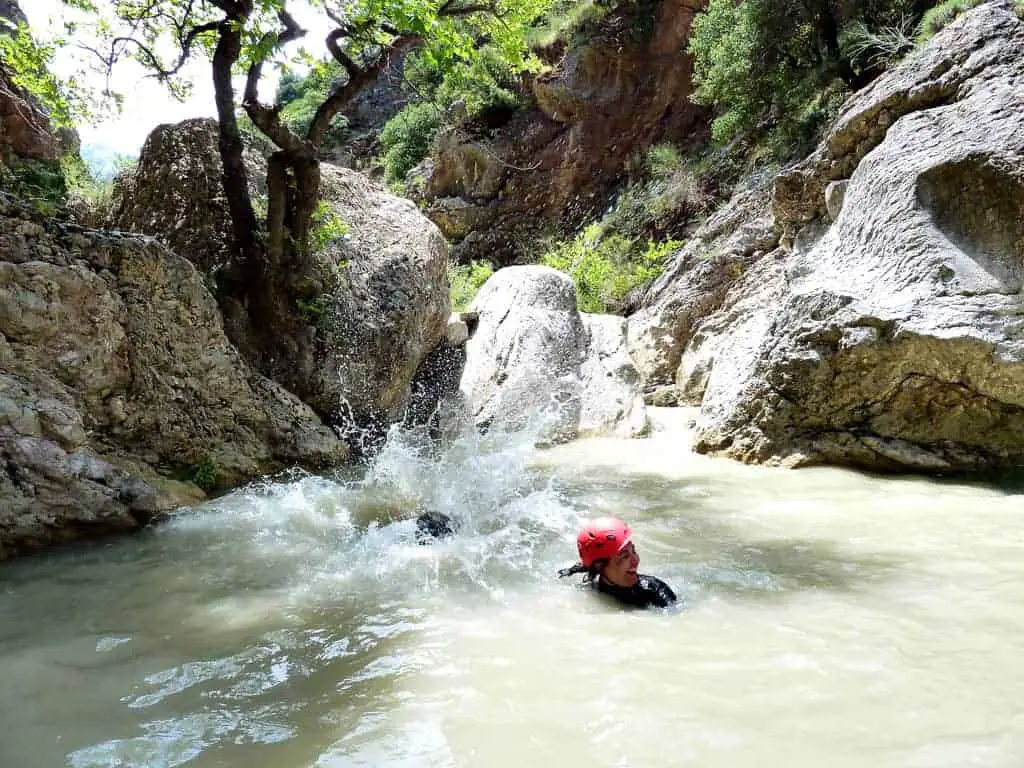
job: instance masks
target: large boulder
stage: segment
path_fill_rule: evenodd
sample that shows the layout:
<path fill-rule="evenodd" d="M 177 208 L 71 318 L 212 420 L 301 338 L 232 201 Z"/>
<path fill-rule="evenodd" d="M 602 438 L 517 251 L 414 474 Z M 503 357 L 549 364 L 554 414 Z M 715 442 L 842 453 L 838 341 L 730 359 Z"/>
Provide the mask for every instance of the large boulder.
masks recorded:
<path fill-rule="evenodd" d="M 780 176 L 774 191 L 774 215 L 790 248 L 762 258 L 699 330 L 700 345 L 691 344 L 682 358 L 691 373 L 703 371 L 703 404 L 696 448 L 752 461 L 834 462 L 876 469 L 936 471 L 982 470 L 1024 466 L 1024 121 L 1024 59 L 1024 24 L 1006 2 L 989 2 L 964 15 L 904 62 L 851 100 L 811 158 Z M 848 177 L 839 194 L 834 183 Z"/>
<path fill-rule="evenodd" d="M 523 266 L 500 269 L 482 287 L 469 309 L 480 316 L 477 327 L 466 345 L 466 360 L 460 388 L 477 428 L 510 432 L 533 429 L 538 444 L 552 444 L 594 434 L 641 435 L 646 429 L 646 416 L 639 392 L 639 378 L 625 348 L 625 322 L 620 318 L 579 314 L 574 287 L 568 275 L 543 266 Z"/>
<path fill-rule="evenodd" d="M 326 467 L 347 459 L 347 447 L 305 404 L 250 369 L 224 335 L 217 305 L 193 265 L 155 241 L 55 224 L 5 198 L 0 200 L 0 461 L 0 558 L 57 541 L 138 527 L 160 512 L 203 496 L 202 488 L 225 487 L 289 466 Z"/>
<path fill-rule="evenodd" d="M 202 271 L 211 275 L 231 259 L 231 225 L 227 199 L 223 189 L 217 122 L 214 118 L 197 118 L 157 126 L 146 139 L 136 165 L 120 174 L 115 180 L 110 208 L 104 225 L 117 229 L 157 236 L 174 251 L 187 258 Z M 249 149 L 246 158 L 250 192 L 256 200 L 266 196 L 266 163 L 258 153 Z"/>
<path fill-rule="evenodd" d="M 304 396 L 320 413 L 329 416 L 340 412 L 360 423 L 370 420 L 397 421 L 407 405 L 412 379 L 420 365 L 443 338 L 450 311 L 447 271 L 448 245 L 435 225 L 423 216 L 412 202 L 395 196 L 356 171 L 324 165 L 321 170 L 321 194 L 335 216 L 349 226 L 348 234 L 328 245 L 317 258 L 326 285 L 334 285 L 325 296 L 324 309 L 319 322 L 314 384 Z"/>
<path fill-rule="evenodd" d="M 315 270 L 309 281 L 314 293 L 294 309 L 309 323 L 307 340 L 290 351 L 293 355 L 273 369 L 274 379 L 312 405 L 325 420 L 354 427 L 353 437 L 367 425 L 400 419 L 414 373 L 442 337 L 449 312 L 447 272 L 448 245 L 439 231 L 410 201 L 395 196 L 357 172 L 325 164 L 321 166 L 321 198 L 327 209 L 323 218 L 349 227 L 345 234 L 321 245 L 315 256 Z M 230 220 L 222 185 L 216 121 L 203 119 L 159 126 L 145 142 L 137 168 L 121 177 L 115 189 L 114 226 L 155 236 L 192 261 L 214 282 L 217 269 L 230 258 Z M 228 302 L 225 307 L 230 338 L 253 360 L 261 356 L 252 347 L 242 309 Z M 266 192 L 266 160 L 250 147 L 245 156 L 251 193 L 256 201 Z"/>

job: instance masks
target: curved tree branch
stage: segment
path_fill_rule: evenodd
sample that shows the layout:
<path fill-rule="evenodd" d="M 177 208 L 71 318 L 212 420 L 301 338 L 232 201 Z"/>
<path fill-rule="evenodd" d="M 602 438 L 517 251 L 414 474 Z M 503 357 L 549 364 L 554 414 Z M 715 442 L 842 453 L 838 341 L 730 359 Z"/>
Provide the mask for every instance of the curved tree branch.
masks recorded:
<path fill-rule="evenodd" d="M 278 18 L 284 27 L 282 31 L 275 33 L 268 33 L 261 40 L 258 48 L 269 46 L 261 58 L 254 60 L 249 68 L 243 98 L 243 104 L 258 102 L 258 83 L 262 74 L 262 66 L 269 57 L 283 46 L 307 34 L 285 8 L 278 10 Z"/>
<path fill-rule="evenodd" d="M 336 26 L 327 36 L 326 45 L 333 58 L 343 66 L 349 76 L 347 82 L 335 88 L 318 109 L 307 133 L 307 140 L 318 148 L 332 120 L 355 96 L 385 68 L 392 57 L 407 52 L 421 43 L 420 35 L 404 33 L 386 21 L 370 22 L 355 28 L 334 11 L 327 9 L 326 14 Z M 351 39 L 373 28 L 393 36 L 391 43 L 385 47 L 373 64 L 360 66 L 339 46 L 339 39 Z M 459 5 L 460 0 L 445 0 L 436 12 L 439 17 L 466 16 L 481 13 L 498 14 L 495 3 L 474 3 L 467 5 Z"/>
<path fill-rule="evenodd" d="M 350 79 L 357 78 L 361 71 L 359 67 L 352 58 L 342 50 L 337 41 L 340 39 L 348 36 L 345 29 L 335 29 L 330 32 L 325 40 L 326 46 L 334 59 L 338 61 L 344 67 L 348 74 Z"/>
<path fill-rule="evenodd" d="M 233 66 L 240 56 L 242 46 L 240 29 L 235 19 L 227 18 L 220 25 L 218 42 L 213 58 L 213 78 L 218 116 L 219 136 L 219 146 L 222 162 L 222 178 L 232 223 L 235 246 L 244 264 L 252 270 L 256 268 L 260 250 L 257 239 L 257 223 L 248 189 L 248 177 L 243 158 L 243 144 L 235 115 L 234 91 L 231 76 Z"/>
<path fill-rule="evenodd" d="M 305 141 L 290 130 L 280 119 L 280 109 L 276 107 L 269 107 L 260 103 L 258 97 L 258 85 L 266 59 L 284 45 L 306 34 L 306 30 L 302 29 L 290 14 L 283 7 L 278 13 L 278 17 L 284 27 L 282 31 L 276 34 L 276 40 L 271 44 L 272 36 L 276 33 L 270 33 L 261 40 L 261 46 L 270 45 L 263 57 L 252 62 L 248 71 L 242 105 L 256 126 L 272 140 L 280 149 L 298 156 L 310 156 L 316 153 Z"/>
<path fill-rule="evenodd" d="M 166 68 L 149 46 L 131 35 L 124 35 L 116 37 L 111 40 L 109 53 L 105 54 L 95 48 L 82 43 L 77 44 L 80 48 L 97 56 L 109 71 L 113 68 L 120 56 L 119 46 L 122 52 L 129 45 L 135 46 L 146 60 L 149 68 L 154 71 L 148 77 L 155 77 L 160 80 L 166 80 L 179 73 L 190 57 L 192 47 L 199 36 L 217 31 L 222 21 L 213 21 L 192 28 L 180 41 L 180 52 L 177 60 L 173 66 Z"/>
<path fill-rule="evenodd" d="M 332 120 L 352 99 L 386 67 L 392 56 L 408 52 L 421 43 L 419 35 L 402 35 L 395 39 L 381 54 L 374 63 L 366 67 L 358 68 L 355 75 L 351 75 L 347 82 L 335 88 L 317 110 L 307 133 L 307 140 L 318 148 Z"/>

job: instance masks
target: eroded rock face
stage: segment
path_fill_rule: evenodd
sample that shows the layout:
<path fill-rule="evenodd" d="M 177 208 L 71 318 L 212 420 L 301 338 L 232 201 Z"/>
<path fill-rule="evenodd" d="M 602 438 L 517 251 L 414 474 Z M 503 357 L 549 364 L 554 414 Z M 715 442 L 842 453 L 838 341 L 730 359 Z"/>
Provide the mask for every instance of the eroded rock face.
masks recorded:
<path fill-rule="evenodd" d="M 412 173 L 423 178 L 422 195 L 428 203 L 427 213 L 455 243 L 453 254 L 456 260 L 486 259 L 498 264 L 521 263 L 539 232 L 558 227 L 568 230 L 604 208 L 608 192 L 619 180 L 627 159 L 659 141 L 681 140 L 705 130 L 705 111 L 691 103 L 693 61 L 685 49 L 692 21 L 704 0 L 658 0 L 619 7 L 609 13 L 580 47 L 549 52 L 552 69 L 531 84 L 537 107 L 517 114 L 504 126 L 472 135 L 462 130 L 443 138 L 433 158 Z"/>
<path fill-rule="evenodd" d="M 17 164 L 21 160 L 57 161 L 61 152 L 61 140 L 53 128 L 47 115 L 37 107 L 32 98 L 14 83 L 5 69 L 0 66 L 0 167 Z"/>
<path fill-rule="evenodd" d="M 201 466 L 223 487 L 294 464 L 318 467 L 339 463 L 349 455 L 346 446 L 307 406 L 245 365 L 223 333 L 218 308 L 193 265 L 154 241 L 54 224 L 4 198 L 0 203 L 0 434 L 0 558 L 62 540 L 139 527 L 156 513 L 204 496 L 191 482 Z"/>
<path fill-rule="evenodd" d="M 322 271 L 334 270 L 337 280 L 319 324 L 314 389 L 307 399 L 321 414 L 353 413 L 357 421 L 369 419 L 398 420 L 406 404 L 413 376 L 428 355 L 443 339 L 450 312 L 447 266 L 448 245 L 434 224 L 421 215 L 413 202 L 388 194 L 378 185 L 355 171 L 323 166 L 320 192 L 336 216 L 351 227 L 345 236 L 327 247 L 319 258 Z"/>
<path fill-rule="evenodd" d="M 539 444 L 559 443 L 585 435 L 610 434 L 633 437 L 646 431 L 646 416 L 638 388 L 639 378 L 625 349 L 625 324 L 621 318 L 579 314 L 576 304 L 575 289 L 568 275 L 543 266 L 519 266 L 498 270 L 483 286 L 469 309 L 479 315 L 478 326 L 466 345 L 466 359 L 460 389 L 477 428 L 502 431 L 534 430 Z"/>
<path fill-rule="evenodd" d="M 850 100 L 836 124 L 810 159 L 779 177 L 774 196 L 775 219 L 793 235 L 791 251 L 780 250 L 762 258 L 730 292 L 721 309 L 699 325 L 683 356 L 683 368 L 705 381 L 697 448 L 751 461 L 830 462 L 880 469 L 933 471 L 978 470 L 1024 466 L 1024 243 L 1024 60 L 1024 24 L 1005 3 L 992 2 L 967 13 L 893 71 Z M 825 216 L 829 183 L 849 178 L 832 225 Z"/>
<path fill-rule="evenodd" d="M 679 372 L 684 351 L 693 339 L 702 321 L 721 307 L 730 291 L 739 283 L 750 267 L 779 243 L 763 185 L 739 193 L 722 209 L 714 214 L 670 261 L 665 270 L 645 293 L 640 310 L 629 317 L 628 330 L 629 350 L 641 375 L 643 390 L 650 403 L 698 403 L 704 392 L 685 382 L 690 376 Z M 682 388 L 676 391 L 677 379 Z"/>
<path fill-rule="evenodd" d="M 646 433 L 648 427 L 645 404 L 640 389 L 640 377 L 627 349 L 627 329 L 625 319 L 617 316 L 582 313 L 583 335 L 581 342 L 582 360 L 580 364 L 580 376 L 583 386 L 578 434 L 582 437 L 611 435 L 628 438 L 636 437 Z"/>

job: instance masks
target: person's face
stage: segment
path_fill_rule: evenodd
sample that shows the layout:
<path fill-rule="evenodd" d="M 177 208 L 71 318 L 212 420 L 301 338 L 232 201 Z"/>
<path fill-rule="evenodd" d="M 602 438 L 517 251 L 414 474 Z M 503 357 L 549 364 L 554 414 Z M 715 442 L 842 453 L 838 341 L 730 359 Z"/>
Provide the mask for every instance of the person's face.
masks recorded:
<path fill-rule="evenodd" d="M 602 572 L 602 576 L 608 581 L 618 586 L 631 587 L 638 583 L 637 570 L 639 563 L 639 557 L 632 542 L 631 542 L 610 559 Z"/>

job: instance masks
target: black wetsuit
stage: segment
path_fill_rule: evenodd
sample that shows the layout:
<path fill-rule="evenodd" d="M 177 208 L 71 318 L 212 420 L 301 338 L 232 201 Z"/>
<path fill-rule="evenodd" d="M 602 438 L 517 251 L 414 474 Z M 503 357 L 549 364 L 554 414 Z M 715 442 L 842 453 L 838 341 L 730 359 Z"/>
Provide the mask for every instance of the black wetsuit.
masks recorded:
<path fill-rule="evenodd" d="M 666 583 L 655 577 L 646 575 L 638 575 L 638 582 L 633 586 L 628 588 L 611 584 L 600 578 L 594 579 L 592 584 L 598 591 L 611 596 L 623 603 L 640 608 L 655 607 L 668 607 L 676 604 L 677 598 L 672 590 Z"/>

